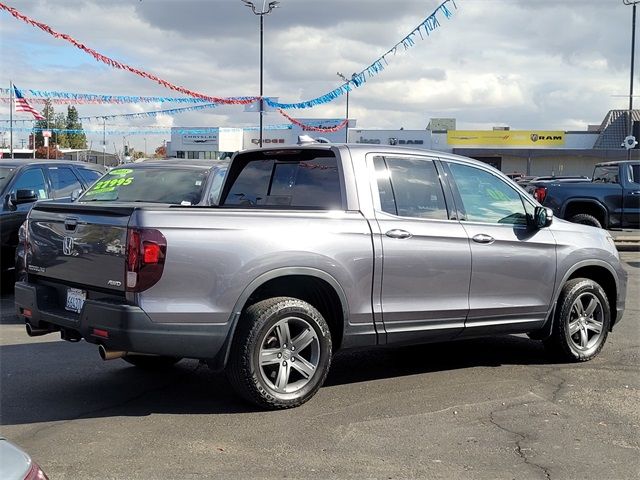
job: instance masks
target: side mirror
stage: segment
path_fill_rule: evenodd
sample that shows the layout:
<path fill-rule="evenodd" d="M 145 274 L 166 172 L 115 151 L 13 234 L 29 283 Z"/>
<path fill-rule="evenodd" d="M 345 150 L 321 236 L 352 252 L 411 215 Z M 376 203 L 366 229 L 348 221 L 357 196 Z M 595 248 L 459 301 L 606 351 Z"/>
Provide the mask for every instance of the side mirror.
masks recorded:
<path fill-rule="evenodd" d="M 79 188 L 72 191 L 70 199 L 73 202 L 77 200 L 83 192 L 83 189 Z"/>
<path fill-rule="evenodd" d="M 40 199 L 34 190 L 26 189 L 18 189 L 15 194 L 11 196 L 10 200 L 13 205 L 16 205 L 28 203 L 32 203 Z"/>
<path fill-rule="evenodd" d="M 550 226 L 553 220 L 553 212 L 550 208 L 538 206 L 539 207 L 535 207 L 533 221 L 533 226 L 537 229 L 544 228 Z"/>

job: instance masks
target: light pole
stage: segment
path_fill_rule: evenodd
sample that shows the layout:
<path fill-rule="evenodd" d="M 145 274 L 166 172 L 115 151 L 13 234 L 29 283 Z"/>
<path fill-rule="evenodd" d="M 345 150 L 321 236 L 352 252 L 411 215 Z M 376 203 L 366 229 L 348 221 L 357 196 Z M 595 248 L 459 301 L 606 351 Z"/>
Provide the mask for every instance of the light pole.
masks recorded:
<path fill-rule="evenodd" d="M 633 92 L 634 70 L 635 44 L 636 16 L 636 8 L 640 0 L 623 0 L 624 5 L 632 5 L 632 24 L 631 47 L 630 79 L 628 125 L 628 135 L 633 137 Z M 627 152 L 629 159 L 631 154 L 631 153 L 629 148 Z"/>
<path fill-rule="evenodd" d="M 346 131 L 345 136 L 345 142 L 348 142 L 348 133 L 349 111 L 349 89 L 347 89 L 346 96 L 346 112 L 345 116 L 346 118 L 347 124 L 345 128 Z M 348 83 L 350 80 L 345 77 L 342 73 L 338 72 L 336 73 L 344 82 Z M 355 72 L 353 75 L 352 73 L 352 78 L 356 76 Z"/>
<path fill-rule="evenodd" d="M 251 8 L 253 13 L 260 17 L 260 92 L 259 97 L 260 121 L 259 145 L 261 149 L 263 145 L 263 115 L 264 111 L 263 90 L 263 48 L 264 26 L 264 16 L 270 13 L 273 9 L 278 7 L 280 1 L 271 1 L 267 3 L 267 0 L 263 0 L 262 7 L 260 11 L 257 10 L 255 4 L 249 0 L 241 0 L 246 6 Z"/>
<path fill-rule="evenodd" d="M 147 140 L 145 136 L 144 138 L 144 156 L 146 159 L 147 155 Z"/>

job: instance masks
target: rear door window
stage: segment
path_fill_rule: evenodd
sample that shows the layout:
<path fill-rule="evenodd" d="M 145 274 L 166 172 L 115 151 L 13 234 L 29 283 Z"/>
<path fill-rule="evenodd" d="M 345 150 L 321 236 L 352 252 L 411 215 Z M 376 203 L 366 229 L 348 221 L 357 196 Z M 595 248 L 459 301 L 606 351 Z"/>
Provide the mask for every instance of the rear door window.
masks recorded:
<path fill-rule="evenodd" d="M 98 171 L 85 168 L 78 168 L 77 170 L 79 174 L 82 179 L 88 186 L 92 185 L 95 181 L 103 175 L 102 173 Z"/>
<path fill-rule="evenodd" d="M 57 199 L 70 197 L 72 192 L 75 190 L 83 188 L 81 182 L 70 167 L 49 167 L 48 169 L 53 191 L 53 198 Z"/>
<path fill-rule="evenodd" d="M 271 158 L 252 159 L 244 162 L 223 202 L 222 206 L 235 206 L 265 208 L 315 209 L 323 210 L 342 209 L 342 200 L 340 176 L 336 157 L 331 152 L 323 152 L 311 158 L 301 159 L 290 154 Z M 241 164 L 243 159 L 239 156 Z"/>
<path fill-rule="evenodd" d="M 374 162 L 381 204 L 381 208 L 384 212 L 399 216 L 428 219 L 448 219 L 446 204 L 442 187 L 435 167 L 432 161 L 424 158 L 408 157 L 375 157 Z"/>
<path fill-rule="evenodd" d="M 594 169 L 593 182 L 598 183 L 619 183 L 619 178 L 618 176 L 619 170 L 617 165 L 613 165 L 609 166 L 599 166 Z"/>

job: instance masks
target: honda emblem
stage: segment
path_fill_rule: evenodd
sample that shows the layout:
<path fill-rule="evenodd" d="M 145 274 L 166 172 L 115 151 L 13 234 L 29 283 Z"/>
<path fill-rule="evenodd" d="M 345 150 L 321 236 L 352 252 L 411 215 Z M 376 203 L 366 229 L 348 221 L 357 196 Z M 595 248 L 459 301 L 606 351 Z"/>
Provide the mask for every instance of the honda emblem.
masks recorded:
<path fill-rule="evenodd" d="M 63 239 L 63 254 L 66 255 L 72 255 L 74 246 L 74 241 L 73 237 L 67 236 L 66 235 Z"/>

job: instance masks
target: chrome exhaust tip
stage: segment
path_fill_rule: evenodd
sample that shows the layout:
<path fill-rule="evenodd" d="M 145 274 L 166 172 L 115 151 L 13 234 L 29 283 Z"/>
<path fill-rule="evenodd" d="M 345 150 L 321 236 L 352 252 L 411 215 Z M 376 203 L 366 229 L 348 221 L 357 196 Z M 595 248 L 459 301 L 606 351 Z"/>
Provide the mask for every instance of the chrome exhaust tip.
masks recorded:
<path fill-rule="evenodd" d="M 26 329 L 27 335 L 31 337 L 35 337 L 45 335 L 50 333 L 54 333 L 52 331 L 48 329 L 38 328 L 32 327 L 30 323 L 26 323 L 25 327 Z"/>
<path fill-rule="evenodd" d="M 124 351 L 111 350 L 107 349 L 102 345 L 99 345 L 98 350 L 99 354 L 103 361 L 111 360 L 115 359 L 122 358 L 128 354 L 128 352 Z"/>

